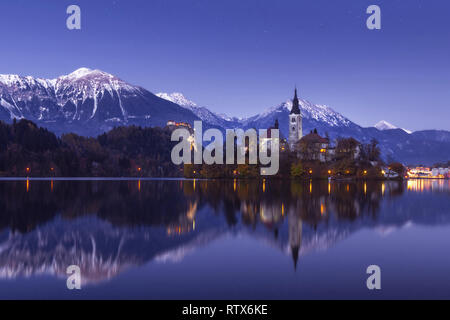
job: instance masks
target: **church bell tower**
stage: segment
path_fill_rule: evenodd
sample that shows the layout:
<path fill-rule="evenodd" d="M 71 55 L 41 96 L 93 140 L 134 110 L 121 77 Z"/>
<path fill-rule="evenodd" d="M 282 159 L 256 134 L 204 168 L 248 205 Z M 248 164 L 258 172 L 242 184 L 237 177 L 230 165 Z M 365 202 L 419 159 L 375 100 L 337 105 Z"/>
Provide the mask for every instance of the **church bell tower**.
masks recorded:
<path fill-rule="evenodd" d="M 302 137 L 303 136 L 302 131 L 302 118 L 299 106 L 299 100 L 297 94 L 297 89 L 295 89 L 295 94 L 294 96 L 292 109 L 289 116 L 289 136 L 288 141 L 290 150 L 294 150 L 295 145 Z"/>

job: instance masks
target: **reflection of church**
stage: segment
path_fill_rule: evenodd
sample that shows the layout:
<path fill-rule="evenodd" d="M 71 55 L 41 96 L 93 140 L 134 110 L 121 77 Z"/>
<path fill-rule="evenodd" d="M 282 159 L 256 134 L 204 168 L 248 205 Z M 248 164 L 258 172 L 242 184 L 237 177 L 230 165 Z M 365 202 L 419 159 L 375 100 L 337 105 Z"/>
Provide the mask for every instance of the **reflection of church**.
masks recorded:
<path fill-rule="evenodd" d="M 294 267 L 296 270 L 299 255 L 301 246 L 302 236 L 302 221 L 300 215 L 292 207 L 288 213 L 288 223 L 289 243 L 294 263 Z"/>

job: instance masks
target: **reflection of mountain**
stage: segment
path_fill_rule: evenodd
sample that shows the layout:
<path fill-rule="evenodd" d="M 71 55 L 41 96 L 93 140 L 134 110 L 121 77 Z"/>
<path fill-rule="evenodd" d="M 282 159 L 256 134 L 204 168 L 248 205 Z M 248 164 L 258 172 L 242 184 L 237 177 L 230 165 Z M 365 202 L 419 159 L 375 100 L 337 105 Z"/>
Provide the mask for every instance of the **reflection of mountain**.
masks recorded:
<path fill-rule="evenodd" d="M 150 261 L 165 262 L 178 262 L 188 253 L 217 239 L 227 236 L 243 236 L 252 237 L 288 254 L 301 265 L 301 256 L 311 251 L 325 249 L 364 228 L 373 228 L 379 230 L 391 230 L 412 224 L 433 225 L 450 223 L 448 188 L 440 188 L 432 195 L 439 200 L 430 212 L 428 200 L 429 193 L 404 189 L 401 183 L 297 183 L 287 184 L 271 180 L 263 190 L 259 182 L 239 182 L 234 191 L 233 182 L 198 181 L 194 187 L 193 181 L 143 181 L 137 189 L 136 181 L 104 182 L 56 182 L 53 189 L 47 188 L 47 182 L 31 181 L 28 192 L 22 183 L 0 182 L 2 194 L 0 221 L 2 230 L 0 234 L 0 278 L 11 278 L 41 274 L 64 276 L 67 266 L 74 264 L 81 266 L 84 283 L 101 281 L 112 277 L 132 266 L 140 266 Z"/>
<path fill-rule="evenodd" d="M 70 265 L 78 265 L 81 269 L 83 283 L 93 283 L 111 278 L 131 266 L 138 266 L 163 255 L 174 248 L 179 248 L 183 251 L 190 247 L 195 247 L 208 242 L 224 231 L 222 226 L 202 220 L 202 226 L 207 226 L 207 230 L 195 234 L 191 233 L 175 237 L 168 236 L 166 230 L 161 227 L 144 227 L 140 228 L 120 227 L 115 227 L 108 222 L 95 217 L 86 217 L 71 220 L 56 218 L 51 222 L 37 228 L 31 232 L 23 234 L 4 232 L 0 235 L 0 278 L 14 278 L 20 276 L 26 277 L 39 274 L 47 274 L 65 277 L 66 268 Z"/>

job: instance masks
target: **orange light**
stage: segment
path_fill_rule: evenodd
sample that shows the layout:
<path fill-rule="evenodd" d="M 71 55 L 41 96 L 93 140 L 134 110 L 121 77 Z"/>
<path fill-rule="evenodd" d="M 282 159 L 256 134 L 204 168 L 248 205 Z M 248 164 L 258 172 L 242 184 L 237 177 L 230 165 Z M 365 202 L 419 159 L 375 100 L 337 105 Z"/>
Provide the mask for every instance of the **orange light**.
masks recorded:
<path fill-rule="evenodd" d="M 29 172 L 30 170 L 29 166 L 28 168 L 27 166 L 26 171 Z"/>
<path fill-rule="evenodd" d="M 333 172 L 330 170 L 328 170 L 328 174 L 331 174 Z"/>
<path fill-rule="evenodd" d="M 311 170 L 308 172 L 311 174 L 314 172 Z"/>
<path fill-rule="evenodd" d="M 139 167 L 136 169 L 140 172 L 142 169 L 143 168 Z"/>
<path fill-rule="evenodd" d="M 364 173 L 365 176 L 367 174 L 367 170 L 364 170 L 363 174 Z"/>
<path fill-rule="evenodd" d="M 49 170 L 54 171 L 54 168 L 53 167 Z"/>

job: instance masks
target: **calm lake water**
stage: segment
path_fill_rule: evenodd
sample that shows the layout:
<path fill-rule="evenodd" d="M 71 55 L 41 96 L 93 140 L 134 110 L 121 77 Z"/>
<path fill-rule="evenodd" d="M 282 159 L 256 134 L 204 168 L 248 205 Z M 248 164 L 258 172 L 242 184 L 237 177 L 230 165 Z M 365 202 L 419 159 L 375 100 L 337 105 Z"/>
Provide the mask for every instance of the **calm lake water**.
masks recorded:
<path fill-rule="evenodd" d="M 0 182 L 0 298 L 63 298 L 225 299 L 402 298 L 450 298 L 450 181 L 364 182 L 347 183 L 271 181 L 262 182 L 232 181 L 131 180 L 81 181 L 4 181 Z M 366 288 L 366 267 L 377 264 L 381 269 L 381 291 L 371 291 Z M 71 264 L 81 267 L 82 290 L 68 290 L 66 270 Z"/>

